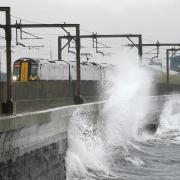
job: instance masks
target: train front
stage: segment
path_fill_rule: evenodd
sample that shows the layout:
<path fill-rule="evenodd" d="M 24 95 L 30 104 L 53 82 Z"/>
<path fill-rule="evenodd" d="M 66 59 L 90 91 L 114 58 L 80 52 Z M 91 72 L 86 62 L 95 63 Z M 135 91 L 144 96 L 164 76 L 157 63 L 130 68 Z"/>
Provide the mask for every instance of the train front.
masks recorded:
<path fill-rule="evenodd" d="M 28 81 L 30 80 L 31 81 L 40 79 L 38 77 L 38 61 L 34 60 L 35 59 L 26 58 L 22 58 L 20 59 L 19 59 L 14 62 L 13 71 L 13 81 Z"/>

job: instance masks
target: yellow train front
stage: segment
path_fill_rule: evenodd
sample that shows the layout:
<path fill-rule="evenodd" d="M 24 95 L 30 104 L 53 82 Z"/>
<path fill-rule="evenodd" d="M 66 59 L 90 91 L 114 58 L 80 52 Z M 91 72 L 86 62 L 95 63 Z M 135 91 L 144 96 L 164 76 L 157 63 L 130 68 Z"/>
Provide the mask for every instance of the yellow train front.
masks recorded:
<path fill-rule="evenodd" d="M 16 81 L 26 81 L 37 80 L 39 79 L 38 74 L 38 60 L 36 60 L 29 58 L 22 58 L 20 59 L 19 59 L 14 62 L 13 73 L 13 80 Z"/>

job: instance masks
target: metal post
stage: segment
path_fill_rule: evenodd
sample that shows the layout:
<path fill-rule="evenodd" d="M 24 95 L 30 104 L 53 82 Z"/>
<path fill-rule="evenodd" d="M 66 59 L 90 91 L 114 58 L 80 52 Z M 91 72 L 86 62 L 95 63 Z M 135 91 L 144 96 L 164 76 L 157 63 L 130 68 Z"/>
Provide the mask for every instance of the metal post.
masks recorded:
<path fill-rule="evenodd" d="M 61 45 L 62 47 L 61 39 L 62 38 L 58 37 L 58 60 L 62 60 L 62 52 L 61 47 L 62 49 Z"/>
<path fill-rule="evenodd" d="M 167 48 L 166 53 L 166 79 L 168 85 L 169 83 L 169 50 Z"/>
<path fill-rule="evenodd" d="M 11 28 L 10 24 L 11 26 L 10 13 L 10 8 L 8 8 L 8 10 L 6 12 L 6 26 L 5 30 L 6 42 L 6 51 L 7 67 L 7 103 L 11 102 L 12 100 L 12 80 L 11 65 Z"/>
<path fill-rule="evenodd" d="M 1 77 L 2 75 L 1 68 L 1 51 L 0 53 L 0 83 L 2 79 Z"/>
<path fill-rule="evenodd" d="M 143 52 L 142 45 L 142 35 L 140 35 L 138 39 L 139 40 L 138 51 L 139 57 L 140 65 L 142 65 L 142 56 Z"/>
<path fill-rule="evenodd" d="M 76 27 L 76 64 L 77 78 L 76 82 L 75 95 L 75 102 L 76 104 L 80 104 L 83 103 L 83 100 L 80 95 L 80 79 L 81 81 L 80 74 L 80 28 L 78 24 Z"/>
<path fill-rule="evenodd" d="M 7 64 L 6 62 L 7 68 L 7 86 L 6 84 L 7 89 L 6 94 L 7 94 L 7 98 L 5 103 L 2 103 L 2 108 L 4 113 L 12 114 L 13 113 L 13 109 L 12 94 L 12 81 L 11 64 L 11 22 L 10 11 L 10 7 L 0 7 L 0 11 L 4 11 L 6 14 L 6 25 L 4 27 L 5 32 L 6 46 L 6 58 Z"/>

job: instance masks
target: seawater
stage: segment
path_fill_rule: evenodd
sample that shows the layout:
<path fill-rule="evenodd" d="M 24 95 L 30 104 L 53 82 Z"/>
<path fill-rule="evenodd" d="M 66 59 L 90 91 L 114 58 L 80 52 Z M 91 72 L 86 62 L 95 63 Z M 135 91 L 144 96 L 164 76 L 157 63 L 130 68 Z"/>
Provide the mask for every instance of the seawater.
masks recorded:
<path fill-rule="evenodd" d="M 110 78 L 113 82 L 114 86 L 109 89 L 108 90 L 111 95 L 107 101 L 104 108 L 101 113 L 101 117 L 90 116 L 80 108 L 75 111 L 70 122 L 68 136 L 68 149 L 66 158 L 67 180 L 105 180 L 111 179 L 122 180 L 120 179 L 134 180 L 173 179 L 180 179 L 180 104 L 180 97 L 178 96 L 167 100 L 162 109 L 157 130 L 153 133 L 146 129 L 144 125 L 149 123 L 146 117 L 150 110 L 151 105 L 148 97 L 152 79 L 152 75 L 147 72 L 131 61 L 125 61 L 121 62 L 117 72 Z"/>

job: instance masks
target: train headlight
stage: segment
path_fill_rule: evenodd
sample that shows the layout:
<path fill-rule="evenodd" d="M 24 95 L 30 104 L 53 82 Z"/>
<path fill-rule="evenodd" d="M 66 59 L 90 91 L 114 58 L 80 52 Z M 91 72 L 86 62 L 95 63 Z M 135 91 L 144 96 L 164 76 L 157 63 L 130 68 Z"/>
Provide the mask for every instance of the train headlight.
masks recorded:
<path fill-rule="evenodd" d="M 12 81 L 14 81 L 18 80 L 17 79 L 16 75 L 15 77 L 14 75 L 12 79 L 14 80 Z"/>

